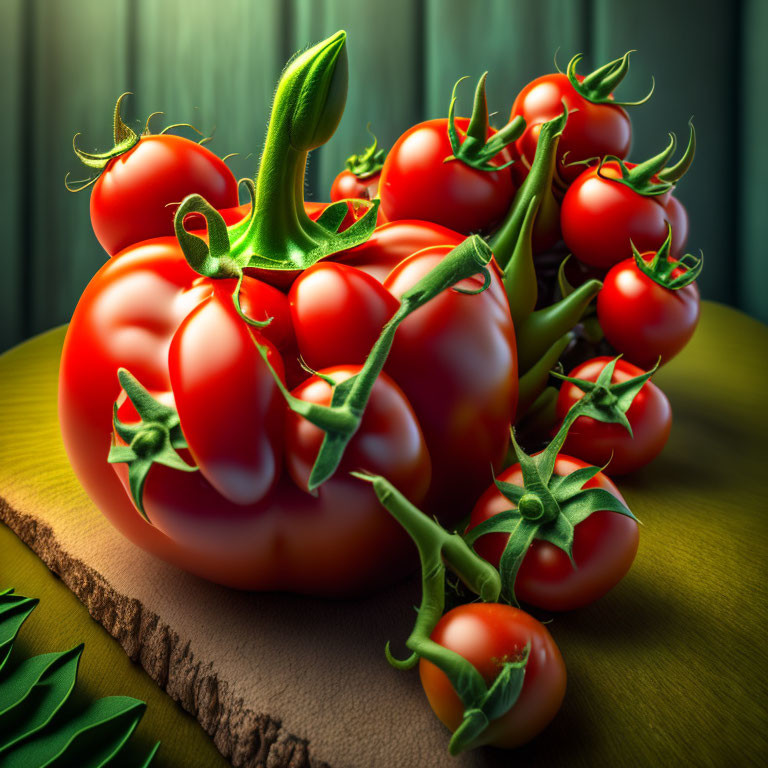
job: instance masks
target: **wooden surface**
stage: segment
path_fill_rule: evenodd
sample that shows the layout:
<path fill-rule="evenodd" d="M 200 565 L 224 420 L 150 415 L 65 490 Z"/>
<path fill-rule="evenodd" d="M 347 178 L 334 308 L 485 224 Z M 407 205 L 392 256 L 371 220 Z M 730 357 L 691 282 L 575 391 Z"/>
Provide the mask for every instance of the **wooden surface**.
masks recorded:
<path fill-rule="evenodd" d="M 412 620 L 416 593 L 413 582 L 360 602 L 329 602 L 285 596 L 238 593 L 201 581 L 151 558 L 121 538 L 95 510 L 70 472 L 58 436 L 55 411 L 56 376 L 62 328 L 39 337 L 0 357 L 0 517 L 35 551 L 155 680 L 200 721 L 221 751 L 237 765 L 351 768 L 411 768 L 415 766 L 558 766 L 761 765 L 768 761 L 766 664 L 768 535 L 765 461 L 768 420 L 763 400 L 768 373 L 768 329 L 721 305 L 705 304 L 701 325 L 689 347 L 656 377 L 672 401 L 676 421 L 668 447 L 655 464 L 618 484 L 643 525 L 638 559 L 629 575 L 610 595 L 585 610 L 557 617 L 548 625 L 565 658 L 570 679 L 563 709 L 543 736 L 512 756 L 488 749 L 452 760 L 445 753 L 448 734 L 430 713 L 415 673 L 393 671 L 383 659 L 383 643 L 391 638 L 399 648 Z M 24 573 L 27 557 L 4 536 L 0 538 L 0 580 L 13 584 L 14 572 Z M 177 744 L 176 766 L 213 766 L 191 732 L 188 744 Z M 181 715 L 167 720 L 151 696 L 146 726 L 160 719 L 167 731 L 149 735 L 175 743 L 174 730 L 188 721 Z M 46 650 L 56 649 L 61 628 L 49 619 Z M 135 681 L 139 673 L 123 664 L 120 679 Z M 107 693 L 137 693 L 116 683 Z"/>

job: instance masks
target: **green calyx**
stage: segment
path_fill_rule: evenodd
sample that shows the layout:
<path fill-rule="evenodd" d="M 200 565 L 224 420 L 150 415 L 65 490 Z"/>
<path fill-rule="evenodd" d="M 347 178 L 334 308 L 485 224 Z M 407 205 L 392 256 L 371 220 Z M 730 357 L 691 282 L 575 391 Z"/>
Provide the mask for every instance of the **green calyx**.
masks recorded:
<path fill-rule="evenodd" d="M 227 229 L 222 217 L 200 195 L 190 195 L 176 212 L 175 227 L 183 251 L 193 270 L 203 266 L 205 276 L 224 277 L 246 268 L 273 271 L 296 272 L 306 269 L 321 259 L 365 242 L 376 227 L 378 200 L 374 200 L 366 214 L 343 232 L 338 231 L 348 209 L 344 201 L 329 206 L 315 222 L 304 211 L 304 179 L 308 152 L 326 142 L 332 135 L 341 119 L 346 99 L 347 77 L 346 34 L 341 31 L 291 60 L 283 71 L 276 90 L 263 153 L 255 182 L 245 181 L 251 200 L 250 215 L 243 221 Z M 205 241 L 184 231 L 183 216 L 192 211 L 202 212 L 206 219 L 210 236 L 216 233 L 216 245 L 210 247 Z"/>
<path fill-rule="evenodd" d="M 630 55 L 635 51 L 629 50 L 621 57 L 605 64 L 579 80 L 576 71 L 577 64 L 584 58 L 582 54 L 575 55 L 569 62 L 566 74 L 573 88 L 584 98 L 595 104 L 605 103 L 625 107 L 642 105 L 649 100 L 655 89 L 655 81 L 652 77 L 651 88 L 647 95 L 640 100 L 632 102 L 623 102 L 615 101 L 611 96 L 612 92 L 623 80 L 628 72 Z"/>
<path fill-rule="evenodd" d="M 581 468 L 566 476 L 554 475 L 554 469 L 558 455 L 574 421 L 592 408 L 600 416 L 603 412 L 593 405 L 593 393 L 589 392 L 571 408 L 558 432 L 546 448 L 536 456 L 528 456 L 517 443 L 514 428 L 512 432 L 512 445 L 523 476 L 523 486 L 495 480 L 496 487 L 511 502 L 512 507 L 493 516 L 466 533 L 464 539 L 471 546 L 479 538 L 490 533 L 508 533 L 509 537 L 501 557 L 499 567 L 505 599 L 517 605 L 514 587 L 518 571 L 534 539 L 547 541 L 564 551 L 573 563 L 574 527 L 598 510 L 613 511 L 636 519 L 629 509 L 611 493 L 601 488 L 584 488 L 585 484 L 602 470 L 598 467 Z M 630 403 L 636 392 L 628 397 Z"/>
<path fill-rule="evenodd" d="M 667 237 L 662 245 L 649 261 L 645 260 L 630 240 L 636 265 L 641 272 L 661 286 L 670 290 L 678 290 L 694 282 L 700 274 L 703 267 L 703 252 L 698 257 L 692 254 L 685 254 L 678 260 L 670 260 L 669 256 L 670 252 L 672 231 L 670 225 Z M 674 272 L 682 267 L 685 271 L 674 277 Z"/>
<path fill-rule="evenodd" d="M 346 168 L 358 178 L 362 180 L 371 177 L 382 170 L 386 155 L 384 148 L 378 148 L 378 144 L 376 136 L 371 131 L 369 122 L 367 129 L 373 139 L 373 143 L 369 146 L 359 155 L 352 155 L 345 161 Z"/>
<path fill-rule="evenodd" d="M 333 387 L 331 405 L 323 406 L 298 399 L 289 392 L 270 364 L 266 348 L 254 341 L 285 399 L 291 409 L 325 432 L 325 436 L 311 472 L 308 487 L 313 491 L 333 475 L 338 467 L 347 444 L 358 428 L 376 379 L 383 369 L 398 327 L 405 318 L 443 291 L 472 276 L 482 274 L 484 282 L 480 289 L 468 293 L 478 293 L 490 286 L 490 274 L 488 268 L 493 253 L 479 236 L 470 236 L 446 255 L 442 261 L 401 296 L 399 309 L 386 324 L 358 373 L 339 384 L 331 383 Z"/>
<path fill-rule="evenodd" d="M 429 661 L 445 673 L 464 705 L 464 718 L 449 742 L 449 751 L 453 756 L 482 743 L 482 735 L 491 721 L 503 716 L 516 702 L 522 689 L 531 644 L 521 650 L 519 658 L 500 662 L 498 675 L 489 687 L 474 666 L 459 654 L 434 642 L 430 637 L 445 609 L 445 576 L 447 564 L 482 601 L 491 602 L 498 600 L 501 586 L 499 575 L 495 568 L 476 554 L 458 534 L 448 532 L 413 505 L 383 477 L 361 473 L 352 473 L 355 477 L 371 483 L 380 502 L 411 536 L 419 551 L 422 573 L 422 597 L 415 624 L 405 644 L 413 652 L 408 659 L 401 661 L 394 658 L 387 643 L 385 654 L 392 665 L 400 669 L 412 668 L 421 657 Z"/>
<path fill-rule="evenodd" d="M 669 134 L 670 140 L 666 148 L 657 155 L 637 165 L 630 169 L 620 158 L 610 155 L 602 158 L 597 170 L 598 175 L 616 182 L 624 184 L 642 196 L 654 196 L 667 193 L 674 187 L 690 168 L 694 158 L 696 146 L 696 137 L 692 119 L 689 123 L 689 139 L 687 147 L 681 159 L 672 167 L 665 167 L 676 148 L 676 138 L 673 132 Z M 601 173 L 603 166 L 606 162 L 613 162 L 618 164 L 621 174 L 621 178 L 606 177 Z"/>
<path fill-rule="evenodd" d="M 118 444 L 114 437 L 108 456 L 108 463 L 126 463 L 128 467 L 128 476 L 132 499 L 145 520 L 150 522 L 143 505 L 143 490 L 150 468 L 156 463 L 187 472 L 197 471 L 198 467 L 187 464 L 176 451 L 189 447 L 182 433 L 178 413 L 173 409 L 155 400 L 133 375 L 122 367 L 118 371 L 118 380 L 141 418 L 137 424 L 125 424 L 119 420 L 117 402 L 113 407 L 113 430 L 127 445 Z"/>
<path fill-rule="evenodd" d="M 618 357 L 606 364 L 594 382 L 582 379 L 566 376 L 554 371 L 550 373 L 557 378 L 574 384 L 588 396 L 579 400 L 578 416 L 590 417 L 605 423 L 619 423 L 633 436 L 633 431 L 626 414 L 635 397 L 658 368 L 659 362 L 649 371 L 620 383 L 611 383 Z"/>
<path fill-rule="evenodd" d="M 557 204 L 552 193 L 552 182 L 559 139 L 566 124 L 568 114 L 565 104 L 563 113 L 556 118 L 542 125 L 534 158 L 530 171 L 517 193 L 501 226 L 489 241 L 497 261 L 503 270 L 503 281 L 517 337 L 518 365 L 521 382 L 529 372 L 535 371 L 526 382 L 519 412 L 524 414 L 524 406 L 533 402 L 546 384 L 548 371 L 556 361 L 550 361 L 550 352 L 556 348 L 564 349 L 568 340 L 566 336 L 579 321 L 590 302 L 598 293 L 602 284 L 596 280 L 590 280 L 554 304 L 537 310 L 538 289 L 533 255 L 532 238 L 537 217 L 557 217 Z M 546 365 L 541 364 L 545 357 L 548 361 Z"/>
<path fill-rule="evenodd" d="M 503 149 L 521 136 L 526 126 L 525 122 L 519 115 L 488 139 L 489 118 L 485 86 L 488 72 L 484 72 L 476 87 L 472 114 L 463 141 L 455 125 L 455 106 L 457 98 L 456 93 L 458 86 L 465 78 L 458 80 L 454 86 L 448 112 L 448 132 L 452 153 L 443 162 L 458 160 L 478 170 L 492 172 L 506 168 L 512 164 L 514 159 L 502 165 L 493 165 L 490 161 Z"/>

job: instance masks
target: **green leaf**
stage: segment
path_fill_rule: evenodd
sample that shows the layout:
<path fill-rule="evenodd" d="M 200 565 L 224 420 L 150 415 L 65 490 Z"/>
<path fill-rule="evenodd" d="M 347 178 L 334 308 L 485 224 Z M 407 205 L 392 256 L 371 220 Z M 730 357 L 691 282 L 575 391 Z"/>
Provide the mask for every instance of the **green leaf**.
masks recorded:
<path fill-rule="evenodd" d="M 1 671 L 10 654 L 13 642 L 21 626 L 37 605 L 39 601 L 35 598 L 29 598 L 14 594 L 11 591 L 7 591 L 0 596 L 0 669 Z"/>
<path fill-rule="evenodd" d="M 5 679 L 0 687 L 0 755 L 18 742 L 45 727 L 68 699 L 75 685 L 79 661 L 84 647 L 80 644 L 69 651 L 39 655 L 24 661 Z"/>
<path fill-rule="evenodd" d="M 584 520 L 595 511 L 611 511 L 623 514 L 636 520 L 632 512 L 627 508 L 623 502 L 607 490 L 600 488 L 591 488 L 579 492 L 561 504 L 562 514 L 575 526 Z"/>
<path fill-rule="evenodd" d="M 27 740 L 3 755 L 3 768 L 32 768 L 36 766 L 51 768 L 63 768 L 69 766 L 88 768 L 105 765 L 120 749 L 134 731 L 146 708 L 146 703 L 130 697 L 114 696 L 100 699 L 92 703 L 83 711 L 71 719 L 57 723 L 40 734 L 33 740 Z"/>
<path fill-rule="evenodd" d="M 526 646 L 521 659 L 514 661 L 507 661 L 489 689 L 480 707 L 489 720 L 494 720 L 506 714 L 518 700 L 523 685 L 526 667 L 530 652 L 530 641 Z"/>

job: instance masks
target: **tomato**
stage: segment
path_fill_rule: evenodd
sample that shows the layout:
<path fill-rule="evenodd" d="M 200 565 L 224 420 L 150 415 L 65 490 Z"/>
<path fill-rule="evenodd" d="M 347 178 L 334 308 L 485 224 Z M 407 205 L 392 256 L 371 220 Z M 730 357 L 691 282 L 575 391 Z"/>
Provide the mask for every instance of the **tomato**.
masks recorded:
<path fill-rule="evenodd" d="M 150 135 L 140 137 L 137 144 L 108 163 L 93 186 L 90 202 L 91 221 L 95 235 L 106 251 L 112 255 L 137 242 L 173 233 L 173 223 L 176 207 L 188 194 L 202 194 L 215 208 L 226 209 L 238 206 L 237 182 L 227 165 L 207 148 L 185 138 L 169 134 Z"/>
<path fill-rule="evenodd" d="M 629 152 L 632 135 L 630 118 L 623 106 L 612 102 L 614 98 L 606 93 L 602 99 L 590 96 L 590 91 L 582 87 L 585 77 L 571 72 L 569 64 L 569 74 L 561 73 L 548 74 L 537 78 L 525 86 L 516 97 L 510 117 L 522 117 L 526 122 L 526 130 L 514 145 L 521 162 L 512 167 L 519 182 L 532 165 L 541 125 L 560 114 L 565 104 L 569 112 L 568 120 L 559 142 L 555 178 L 555 191 L 561 195 L 584 169 L 584 161 L 607 155 L 625 158 Z M 575 79 L 576 86 L 569 75 Z M 624 61 L 620 59 L 612 64 Z"/>
<path fill-rule="evenodd" d="M 596 466 L 608 465 L 605 471 L 610 475 L 624 474 L 636 470 L 652 461 L 664 448 L 671 430 L 672 414 L 670 404 L 663 392 L 652 381 L 647 381 L 634 398 L 625 415 L 632 429 L 631 436 L 624 425 L 617 423 L 604 423 L 586 415 L 580 416 L 571 427 L 563 447 L 563 451 Z M 561 423 L 571 407 L 583 397 L 584 393 L 576 384 L 564 381 L 560 389 L 556 407 L 557 417 Z M 608 357 L 597 357 L 578 365 L 567 376 L 588 381 L 596 381 L 600 373 L 612 359 Z M 645 371 L 621 358 L 616 365 L 610 383 L 620 383 L 642 375 Z"/>
<path fill-rule="evenodd" d="M 643 368 L 651 368 L 659 358 L 665 363 L 679 353 L 691 338 L 698 323 L 700 308 L 699 291 L 695 281 L 674 290 L 660 284 L 640 270 L 634 258 L 629 258 L 615 265 L 607 274 L 597 300 L 597 316 L 607 340 L 630 361 Z M 673 278 L 685 274 L 686 269 L 682 266 L 671 273 Z M 649 262 L 655 253 L 647 252 L 641 255 L 644 261 Z"/>
<path fill-rule="evenodd" d="M 331 187 L 330 196 L 330 201 L 337 201 L 350 198 L 371 200 L 377 196 L 380 177 L 380 171 L 362 178 L 359 177 L 346 168 L 337 175 Z"/>
<path fill-rule="evenodd" d="M 491 722 L 481 737 L 481 743 L 506 748 L 514 748 L 531 740 L 547 726 L 560 708 L 566 690 L 566 670 L 560 651 L 545 626 L 523 611 L 507 605 L 495 603 L 473 603 L 455 607 L 441 618 L 431 635 L 431 639 L 467 659 L 480 673 L 489 686 L 496 677 L 504 661 L 521 657 L 528 642 L 530 647 L 522 689 L 516 702 L 506 714 Z M 423 657 L 419 663 L 420 679 L 432 710 L 452 732 L 462 723 L 463 705 L 444 672 Z"/>
<path fill-rule="evenodd" d="M 562 611 L 582 607 L 600 598 L 616 585 L 628 571 L 636 554 L 639 538 L 637 521 L 627 515 L 599 509 L 574 526 L 573 536 L 573 556 L 575 568 L 564 551 L 550 542 L 534 539 L 523 559 L 514 584 L 515 594 L 520 601 L 549 610 Z M 493 484 L 480 498 L 472 511 L 468 531 L 496 514 L 516 507 Z M 490 533 L 478 538 L 474 546 L 479 554 L 497 567 L 510 534 Z M 555 463 L 554 475 L 564 476 L 590 465 L 577 458 L 560 453 Z M 582 487 L 604 489 L 622 502 L 623 498 L 612 481 L 603 472 L 599 472 Z M 498 481 L 522 485 L 523 474 L 518 463 L 498 475 Z"/>
<path fill-rule="evenodd" d="M 515 189 L 509 168 L 496 171 L 477 170 L 458 159 L 443 162 L 453 154 L 449 137 L 447 119 L 431 120 L 415 125 L 398 138 L 387 157 L 381 175 L 379 190 L 382 211 L 388 220 L 417 219 L 434 222 L 464 234 L 491 230 L 505 215 L 514 195 Z M 488 161 L 494 166 L 502 166 L 510 160 L 508 153 L 502 152 Z M 469 118 L 456 118 L 456 126 L 461 137 L 466 136 Z M 488 139 L 497 132 L 489 127 L 487 133 Z"/>
<path fill-rule="evenodd" d="M 574 256 L 586 265 L 607 269 L 619 262 L 632 256 L 632 242 L 641 251 L 657 251 L 666 238 L 670 224 L 683 218 L 685 214 L 681 204 L 668 193 L 650 196 L 641 195 L 629 187 L 615 180 L 622 177 L 616 162 L 605 162 L 601 169 L 589 168 L 576 178 L 566 193 L 561 206 L 561 224 L 564 242 Z M 683 237 L 687 232 L 687 227 L 673 228 L 672 251 L 673 256 L 681 252 L 685 245 Z M 634 163 L 625 163 L 628 169 L 637 167 Z"/>

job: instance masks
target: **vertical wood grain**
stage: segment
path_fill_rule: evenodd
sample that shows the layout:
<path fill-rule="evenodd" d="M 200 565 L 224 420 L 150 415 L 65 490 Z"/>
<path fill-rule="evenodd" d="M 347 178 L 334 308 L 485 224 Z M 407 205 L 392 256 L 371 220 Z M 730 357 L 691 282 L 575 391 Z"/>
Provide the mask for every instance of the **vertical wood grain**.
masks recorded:
<path fill-rule="evenodd" d="M 80 0 L 76 4 L 50 0 L 26 0 L 31 7 L 34 62 L 23 86 L 31 91 L 32 124 L 23 127 L 32 139 L 31 176 L 24 182 L 32 184 L 32 218 L 27 223 L 25 257 L 31 258 L 31 283 L 29 295 L 25 297 L 31 312 L 29 333 L 35 333 L 68 320 L 82 290 L 106 257 L 91 231 L 89 219 L 89 192 L 71 193 L 64 189 L 65 174 L 70 170 L 74 179 L 88 177 L 72 152 L 72 135 L 81 131 L 80 144 L 87 151 L 112 147 L 112 112 L 116 98 L 126 88 L 127 54 L 125 34 L 129 4 L 124 0 L 105 3 L 100 0 Z"/>
<path fill-rule="evenodd" d="M 665 0 L 646 0 L 642 3 L 616 3 L 609 0 L 595 0 L 594 57 L 588 64 L 597 65 L 623 54 L 627 49 L 639 49 L 633 56 L 630 75 L 618 93 L 630 100 L 647 89 L 653 73 L 656 78 L 656 90 L 648 104 L 631 109 L 634 137 L 630 160 L 643 160 L 657 153 L 667 144 L 667 132 L 674 131 L 683 149 L 687 140 L 687 121 L 693 115 L 697 134 L 697 154 L 693 166 L 679 185 L 677 195 L 686 207 L 690 218 L 690 232 L 687 250 L 694 253 L 703 250 L 706 263 L 699 284 L 705 297 L 732 303 L 736 300 L 737 276 L 734 266 L 739 260 L 738 245 L 734 242 L 737 229 L 736 217 L 738 148 L 734 146 L 737 107 L 734 88 L 738 73 L 737 30 L 735 5 L 713 0 L 702 0 L 697 3 L 676 3 Z"/>
<path fill-rule="evenodd" d="M 25 245 L 24 221 L 25 215 L 25 161 L 28 145 L 25 135 L 24 119 L 28 100 L 24 87 L 23 70 L 27 61 L 26 21 L 23 0 L 7 0 L 0 4 L 0 83 L 3 96 L 3 107 L 0 111 L 0 166 L 3 170 L 3 182 L 0 186 L 0 215 L 2 222 L 3 242 L 0 251 L 0 267 L 2 274 L 0 281 L 0 351 L 14 344 L 25 334 L 23 310 L 25 285 L 25 261 L 28 257 Z"/>
<path fill-rule="evenodd" d="M 768 4 L 763 0 L 746 0 L 742 22 L 741 92 L 742 96 L 741 129 L 738 133 L 738 150 L 740 155 L 741 193 L 738 215 L 739 230 L 741 234 L 739 251 L 731 256 L 740 263 L 738 304 L 746 311 L 768 323 L 768 207 L 768 190 L 764 179 L 768 168 L 768 144 L 766 140 L 766 127 L 768 123 L 768 51 L 765 40 L 768 29 Z"/>

